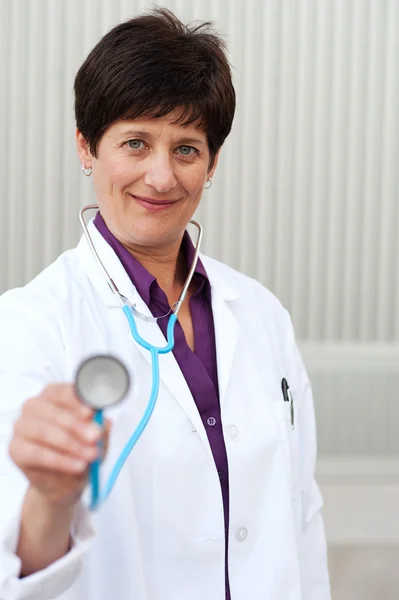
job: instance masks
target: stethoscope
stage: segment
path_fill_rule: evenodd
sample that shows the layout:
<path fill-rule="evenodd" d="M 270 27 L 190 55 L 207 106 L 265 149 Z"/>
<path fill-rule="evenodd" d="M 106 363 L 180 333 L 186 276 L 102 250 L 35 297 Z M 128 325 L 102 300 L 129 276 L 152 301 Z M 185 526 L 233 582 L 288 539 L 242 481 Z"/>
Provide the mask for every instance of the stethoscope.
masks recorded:
<path fill-rule="evenodd" d="M 148 403 L 141 420 L 119 456 L 102 492 L 100 488 L 100 471 L 101 457 L 90 464 L 89 475 L 91 490 L 91 500 L 90 509 L 94 510 L 109 496 L 124 464 L 148 423 L 155 407 L 158 396 L 160 383 L 159 368 L 159 355 L 171 352 L 174 346 L 174 329 L 180 308 L 186 297 L 198 261 L 202 236 L 202 227 L 196 220 L 189 221 L 198 228 L 198 234 L 193 261 L 182 291 L 178 300 L 166 315 L 159 317 L 148 316 L 138 312 L 134 305 L 124 296 L 120 293 L 101 260 L 93 243 L 88 227 L 84 218 L 84 213 L 88 210 L 99 209 L 97 204 L 85 206 L 79 213 L 80 222 L 89 247 L 99 266 L 111 290 L 118 299 L 128 322 L 133 339 L 141 346 L 150 352 L 152 369 L 152 386 Z M 93 420 L 102 427 L 104 422 L 103 413 L 104 409 L 121 401 L 128 392 L 130 383 L 128 371 L 124 365 L 116 358 L 108 355 L 99 355 L 87 359 L 80 366 L 75 377 L 75 387 L 78 395 L 82 401 L 95 410 Z M 138 332 L 135 317 L 145 321 L 154 322 L 169 315 L 167 330 L 167 344 L 163 347 L 157 347 L 144 340 Z"/>

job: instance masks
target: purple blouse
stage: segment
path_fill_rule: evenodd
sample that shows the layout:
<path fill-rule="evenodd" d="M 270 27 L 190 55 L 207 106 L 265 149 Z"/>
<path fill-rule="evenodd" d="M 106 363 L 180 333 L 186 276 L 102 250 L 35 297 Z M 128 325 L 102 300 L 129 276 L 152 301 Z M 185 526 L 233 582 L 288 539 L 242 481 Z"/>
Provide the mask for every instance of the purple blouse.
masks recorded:
<path fill-rule="evenodd" d="M 189 299 L 194 332 L 195 352 L 191 350 L 186 342 L 183 330 L 178 320 L 175 326 L 175 342 L 173 354 L 188 385 L 206 430 L 221 485 L 221 489 L 224 509 L 225 537 L 225 562 L 226 600 L 230 600 L 228 573 L 229 482 L 227 457 L 222 426 L 219 396 L 214 324 L 211 303 L 211 288 L 206 272 L 200 260 L 198 261 L 193 278 L 196 284 L 196 293 Z M 108 229 L 99 211 L 94 220 L 95 226 L 115 252 L 140 295 L 154 316 L 161 316 L 167 313 L 170 309 L 167 297 L 154 278 L 129 252 Z M 183 238 L 181 249 L 189 267 L 194 257 L 194 247 L 187 231 Z M 166 338 L 166 332 L 168 319 L 159 319 L 158 324 Z"/>

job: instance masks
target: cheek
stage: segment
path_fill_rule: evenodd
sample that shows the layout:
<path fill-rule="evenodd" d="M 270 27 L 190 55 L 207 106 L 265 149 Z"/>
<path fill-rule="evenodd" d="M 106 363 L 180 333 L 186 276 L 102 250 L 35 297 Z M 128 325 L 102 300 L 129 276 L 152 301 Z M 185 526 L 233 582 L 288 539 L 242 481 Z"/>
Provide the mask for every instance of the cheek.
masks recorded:
<path fill-rule="evenodd" d="M 131 182 L 135 180 L 138 176 L 134 167 L 131 160 L 126 159 L 122 157 L 115 157 L 110 159 L 106 168 L 110 178 L 114 184 L 116 188 L 122 188 L 126 186 Z"/>
<path fill-rule="evenodd" d="M 97 170 L 98 172 L 98 178 L 99 188 L 108 195 L 114 195 L 115 191 L 122 191 L 134 181 L 139 176 L 132 167 L 131 161 L 123 159 L 119 157 L 110 157 L 106 160 L 101 160 Z"/>
<path fill-rule="evenodd" d="M 192 172 L 186 179 L 186 189 L 192 199 L 196 199 L 201 196 L 205 180 L 206 180 L 206 174 L 203 169 L 199 169 Z"/>

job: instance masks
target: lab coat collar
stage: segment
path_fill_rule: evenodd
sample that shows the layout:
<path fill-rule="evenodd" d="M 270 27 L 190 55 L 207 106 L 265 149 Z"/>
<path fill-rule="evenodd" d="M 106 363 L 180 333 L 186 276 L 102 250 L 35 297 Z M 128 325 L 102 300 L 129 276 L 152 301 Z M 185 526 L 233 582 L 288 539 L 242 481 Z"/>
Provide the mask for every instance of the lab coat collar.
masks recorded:
<path fill-rule="evenodd" d="M 220 403 L 222 409 L 233 366 L 238 340 L 238 325 L 234 315 L 234 301 L 240 297 L 238 293 L 221 274 L 217 262 L 201 255 L 211 285 L 212 305 L 215 331 Z M 200 416 L 188 386 L 172 352 L 160 356 L 160 378 L 185 411 L 210 452 L 209 442 Z M 93 243 L 106 269 L 122 295 L 128 298 L 140 313 L 151 317 L 151 312 L 140 296 L 114 251 L 91 222 L 88 227 Z M 78 254 L 88 276 L 106 306 L 121 308 L 120 302 L 110 288 L 84 236 L 78 246 Z M 163 347 L 167 342 L 160 328 L 153 323 L 137 319 L 138 328 L 141 336 L 154 346 Z M 150 353 L 135 342 L 132 337 L 132 340 L 147 362 L 151 363 Z"/>
<path fill-rule="evenodd" d="M 106 269 L 122 295 L 128 298 L 132 304 L 137 303 L 137 310 L 149 316 L 152 314 L 140 296 L 115 252 L 109 245 L 91 221 L 88 227 L 93 243 Z M 87 274 L 97 290 L 103 302 L 110 307 L 121 307 L 119 301 L 108 285 L 103 273 L 92 253 L 84 235 L 77 246 L 78 254 L 85 268 Z M 201 260 L 204 266 L 211 285 L 212 295 L 216 294 L 222 301 L 231 302 L 239 298 L 239 292 L 231 286 L 221 273 L 217 266 L 217 262 L 204 255 L 200 254 Z"/>
<path fill-rule="evenodd" d="M 137 293 L 133 284 L 115 253 L 97 229 L 92 221 L 88 224 L 88 228 L 92 241 L 102 263 L 118 289 L 121 295 L 127 297 L 132 304 L 135 304 Z M 80 259 L 89 278 L 106 306 L 111 307 L 121 307 L 121 304 L 117 297 L 112 291 L 101 269 L 90 248 L 84 234 L 78 244 L 77 251 Z M 143 314 L 151 315 L 148 308 Z"/>

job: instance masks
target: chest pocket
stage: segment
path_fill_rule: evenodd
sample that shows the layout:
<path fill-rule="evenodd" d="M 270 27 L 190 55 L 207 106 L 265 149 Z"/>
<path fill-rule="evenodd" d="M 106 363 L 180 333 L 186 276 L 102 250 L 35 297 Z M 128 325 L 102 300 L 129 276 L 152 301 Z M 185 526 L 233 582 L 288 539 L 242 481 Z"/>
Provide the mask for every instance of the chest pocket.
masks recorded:
<path fill-rule="evenodd" d="M 287 471 L 292 499 L 297 499 L 301 497 L 300 457 L 300 450 L 298 426 L 298 416 L 295 410 L 295 400 L 294 403 L 294 427 L 292 424 L 291 409 L 290 402 L 284 401 L 281 394 L 279 399 L 273 402 L 273 406 L 282 443 L 285 456 Z"/>
<path fill-rule="evenodd" d="M 259 364 L 259 371 L 263 377 L 263 382 L 267 396 L 270 400 L 270 407 L 273 411 L 273 415 L 277 424 L 279 437 L 283 448 L 287 476 L 287 480 L 290 490 L 291 498 L 296 499 L 301 497 L 301 470 L 299 432 L 299 403 L 295 389 L 293 393 L 294 427 L 292 426 L 292 422 L 290 401 L 285 401 L 282 389 L 282 381 L 286 376 L 282 358 L 275 352 L 275 348 L 279 348 L 277 342 L 276 344 L 265 348 L 261 356 L 263 364 Z M 259 358 L 259 355 L 253 357 L 255 361 Z M 264 368 L 265 363 L 269 365 L 268 369 Z"/>

